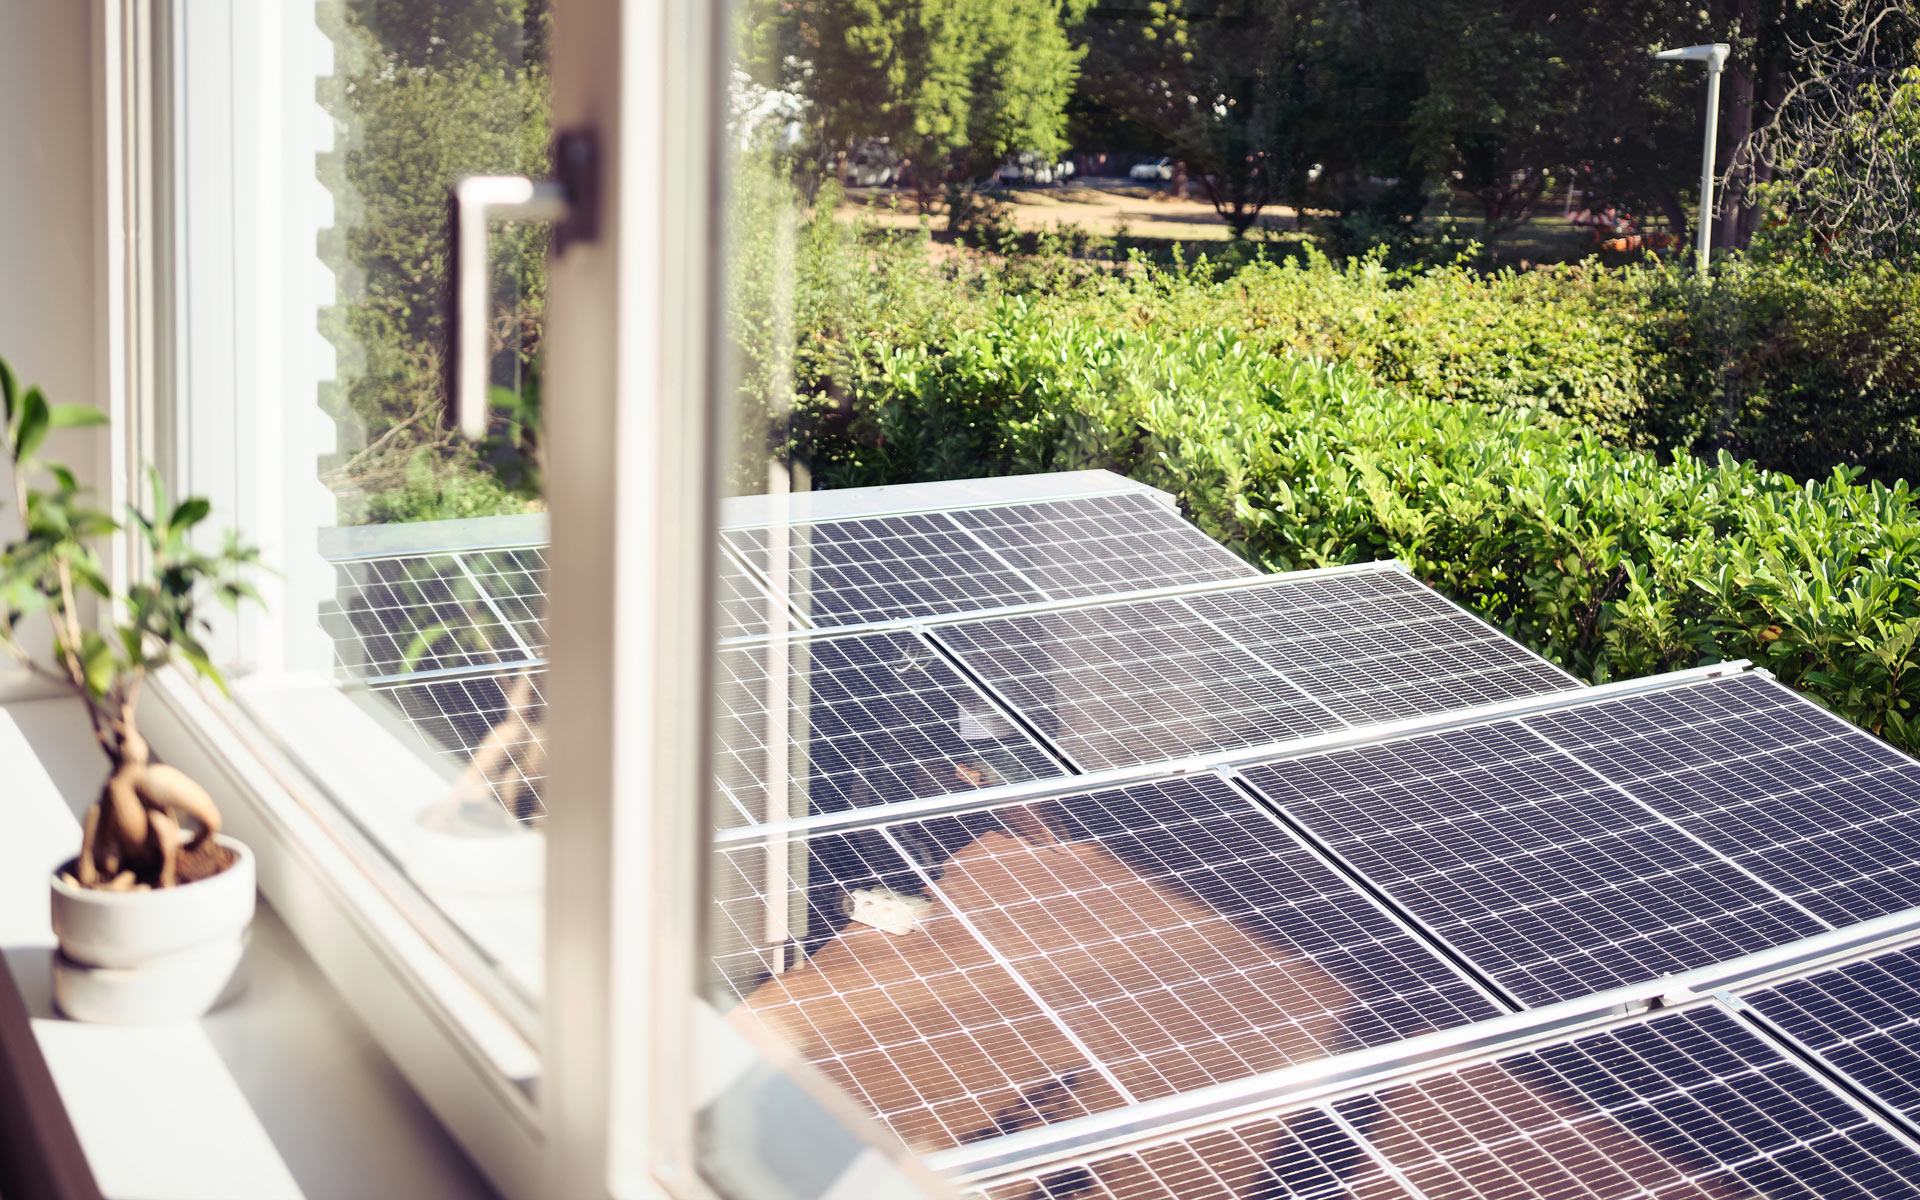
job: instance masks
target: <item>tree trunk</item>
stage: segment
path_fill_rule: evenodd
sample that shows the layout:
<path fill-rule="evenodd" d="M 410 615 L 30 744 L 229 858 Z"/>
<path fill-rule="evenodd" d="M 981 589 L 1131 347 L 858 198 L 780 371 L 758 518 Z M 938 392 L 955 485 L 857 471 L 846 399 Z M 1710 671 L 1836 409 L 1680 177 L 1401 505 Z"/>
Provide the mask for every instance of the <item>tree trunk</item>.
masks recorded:
<path fill-rule="evenodd" d="M 1751 158 L 1747 144 L 1753 125 L 1754 78 L 1751 66 L 1729 62 L 1727 69 L 1723 97 L 1724 115 L 1719 128 L 1719 146 L 1715 152 L 1727 175 L 1727 182 L 1720 195 L 1712 242 L 1717 250 L 1743 244 L 1739 234 L 1743 212 L 1749 197 L 1751 174 Z"/>

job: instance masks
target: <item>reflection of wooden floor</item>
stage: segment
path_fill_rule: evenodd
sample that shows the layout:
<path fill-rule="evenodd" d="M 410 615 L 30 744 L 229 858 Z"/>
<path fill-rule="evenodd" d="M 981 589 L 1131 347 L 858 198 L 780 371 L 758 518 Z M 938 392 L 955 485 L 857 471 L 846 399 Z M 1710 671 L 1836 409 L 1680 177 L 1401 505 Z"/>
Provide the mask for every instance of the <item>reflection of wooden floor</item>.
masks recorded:
<path fill-rule="evenodd" d="M 1095 842 L 1038 844 L 993 831 L 968 845 L 946 863 L 937 901 L 917 932 L 897 936 L 851 924 L 799 969 L 769 979 L 748 997 L 745 1005 L 888 1122 L 916 1149 L 931 1150 L 1335 1053 L 1352 993 L 1313 964 L 1261 941 L 1191 897 L 1155 886 Z M 1019 978 L 966 930 L 969 921 L 1019 970 Z"/>
<path fill-rule="evenodd" d="M 1344 1024 L 1365 1007 L 1337 977 L 1252 935 L 1190 895 L 1149 881 L 1096 841 L 1056 842 L 1036 819 L 979 836 L 946 861 L 919 929 L 898 935 L 850 923 L 802 966 L 764 981 L 742 1004 L 920 1151 L 943 1149 L 1340 1052 Z M 1300 1195 L 1380 1200 L 1411 1196 L 1401 1179 L 1442 1197 L 1660 1196 L 1662 1200 L 1725 1200 L 1757 1194 L 1735 1182 L 1701 1181 L 1685 1147 L 1657 1148 L 1571 1090 L 1503 1065 L 1483 1064 L 1382 1091 L 1367 1116 L 1342 1127 L 1322 1109 L 1250 1121 L 994 1187 L 988 1200 L 1271 1200 Z"/>

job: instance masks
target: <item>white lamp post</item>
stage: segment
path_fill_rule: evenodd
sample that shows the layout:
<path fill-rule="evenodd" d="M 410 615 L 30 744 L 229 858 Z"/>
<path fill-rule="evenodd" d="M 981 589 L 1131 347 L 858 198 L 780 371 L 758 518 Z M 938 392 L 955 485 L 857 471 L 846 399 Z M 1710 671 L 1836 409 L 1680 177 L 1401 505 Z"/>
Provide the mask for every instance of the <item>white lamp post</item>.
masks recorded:
<path fill-rule="evenodd" d="M 1706 64 L 1708 72 L 1708 88 L 1697 240 L 1697 270 L 1702 279 L 1707 277 L 1710 251 L 1712 201 L 1717 135 L 1717 117 L 1721 72 L 1731 50 L 1727 43 L 1713 43 L 1657 52 L 1655 58 L 1664 61 L 1700 61 Z"/>

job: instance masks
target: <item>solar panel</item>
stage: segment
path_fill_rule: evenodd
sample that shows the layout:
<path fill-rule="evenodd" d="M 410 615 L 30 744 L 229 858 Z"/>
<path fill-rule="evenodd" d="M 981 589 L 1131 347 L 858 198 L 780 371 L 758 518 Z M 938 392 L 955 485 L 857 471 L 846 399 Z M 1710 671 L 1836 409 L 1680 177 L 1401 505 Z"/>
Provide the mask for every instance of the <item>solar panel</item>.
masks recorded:
<path fill-rule="evenodd" d="M 1166 586 L 1257 576 L 1259 572 L 1161 503 L 1142 493 L 1111 493 L 1106 495 L 953 511 L 950 518 L 1022 573 L 1050 598 L 1059 599 L 1111 594 Z"/>
<path fill-rule="evenodd" d="M 1207 776 L 824 835 L 723 850 L 716 903 L 725 917 L 718 971 L 736 999 L 819 1062 L 845 1061 L 874 1110 L 899 1124 L 911 1097 L 952 1094 L 955 1076 L 1026 1079 L 1027 1108 L 1000 1106 L 991 1133 L 1192 1089 L 1497 1015 L 1490 1000 L 1217 776 Z M 973 990 L 988 978 L 998 1000 L 981 1013 L 990 1026 L 1031 1002 L 1054 1026 L 1014 1041 L 973 1037 Z M 924 987 L 942 1004 L 924 1011 L 875 1013 Z M 931 1058 L 923 1046 L 956 1021 L 970 1038 Z M 1045 1080 L 1032 1075 L 1036 1045 L 1066 1057 Z M 861 904 L 889 906 L 902 925 L 857 916 Z M 996 1071 L 990 1061 L 998 1054 L 1011 1054 L 1014 1066 Z M 971 964 L 971 984 L 953 978 L 960 963 Z M 942 1127 L 959 1142 L 972 1139 L 949 1122 Z M 886 1002 L 868 993 L 886 978 Z"/>
<path fill-rule="evenodd" d="M 777 603 L 732 554 L 723 551 L 717 555 L 718 563 L 715 579 L 716 589 L 716 637 L 723 639 L 767 634 L 776 628 L 787 629 L 792 623 L 782 604 Z"/>
<path fill-rule="evenodd" d="M 1267 744 L 1344 727 L 1564 689 L 1576 681 L 1452 607 L 1399 571 L 1381 570 L 1060 611 L 990 618 L 939 627 L 933 634 L 1084 769 L 1093 770 Z"/>
<path fill-rule="evenodd" d="M 1920 1196 L 1920 1153 L 1715 1005 L 1661 1014 L 1298 1110 L 1256 1117 L 1229 1126 L 1057 1164 L 985 1185 L 976 1195 L 994 1200 L 1197 1200 L 1243 1197 L 1412 1197 L 1430 1200 L 1614 1197 L 1906 1198 Z"/>
<path fill-rule="evenodd" d="M 545 779 L 544 670 L 511 674 L 482 674 L 391 685 L 374 689 L 375 693 L 395 705 L 431 751 L 451 762 L 469 784 L 486 789 L 518 820 L 531 821 L 545 815 L 541 789 Z"/>
<path fill-rule="evenodd" d="M 1865 732 L 1838 719 L 1786 688 L 1759 675 L 1744 675 L 1528 720 L 1533 726 L 1687 832 L 1827 922 L 1839 927 L 1920 904 L 1920 765 Z"/>
<path fill-rule="evenodd" d="M 322 610 L 321 624 L 335 640 L 336 658 L 345 673 L 365 678 L 500 664 L 518 664 L 537 659 L 544 644 L 539 607 L 545 565 L 537 549 L 471 553 L 399 557 L 336 564 L 337 588 L 333 605 Z"/>
<path fill-rule="evenodd" d="M 880 632 L 722 648 L 716 656 L 716 773 L 725 825 L 754 824 L 818 812 L 882 805 L 918 796 L 938 795 L 1065 774 L 1064 768 L 918 636 L 905 632 Z"/>
<path fill-rule="evenodd" d="M 934 635 L 1084 769 L 1093 770 L 1285 740 L 1339 727 L 1339 720 L 1173 599 L 1166 599 L 1000 618 L 939 628 Z"/>
<path fill-rule="evenodd" d="M 1920 948 L 1909 947 L 1886 952 L 1748 992 L 1742 998 L 1800 1044 L 1909 1119 L 1920 1121 Z"/>
<path fill-rule="evenodd" d="M 934 881 L 938 890 L 1138 1100 L 1163 1096 L 1496 1015 L 1501 1009 L 1222 779 L 1209 775 L 887 826 L 887 832 Z"/>
<path fill-rule="evenodd" d="M 921 878 L 877 831 L 812 838 L 796 872 L 786 845 L 738 847 L 717 853 L 716 883 L 724 921 L 720 944 L 742 947 L 715 965 L 744 1010 L 790 1044 L 918 1150 L 945 1149 L 1027 1127 L 1122 1106 L 1126 1100 L 1066 1030 L 948 908 L 925 900 Z M 915 901 L 912 931 L 898 934 L 848 920 L 857 893 L 869 903 Z M 766 972 L 769 915 L 783 936 L 810 946 L 811 957 L 776 973 Z"/>
<path fill-rule="evenodd" d="M 1037 588 L 942 514 L 914 514 L 772 528 L 722 531 L 724 542 L 765 575 L 784 570 L 790 593 L 815 625 L 830 627 L 1020 604 L 1044 599 Z"/>
<path fill-rule="evenodd" d="M 1326 602 L 1309 607 L 1300 604 L 1302 597 L 1278 597 L 1265 587 L 1186 597 L 1187 605 L 1350 724 L 1359 726 L 1460 709 L 1579 686 L 1580 682 L 1396 570 L 1320 580 L 1309 593 Z"/>
<path fill-rule="evenodd" d="M 1512 720 L 1245 767 L 1248 781 L 1526 1005 L 1538 1005 L 1710 964 L 1820 932 L 1825 925 Z"/>

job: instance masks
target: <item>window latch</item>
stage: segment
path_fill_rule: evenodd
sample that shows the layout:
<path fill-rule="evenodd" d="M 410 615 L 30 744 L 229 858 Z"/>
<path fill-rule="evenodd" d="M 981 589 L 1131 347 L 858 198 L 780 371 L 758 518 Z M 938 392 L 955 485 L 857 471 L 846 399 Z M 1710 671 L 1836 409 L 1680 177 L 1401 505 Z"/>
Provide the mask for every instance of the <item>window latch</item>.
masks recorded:
<path fill-rule="evenodd" d="M 591 131 L 575 130 L 557 135 L 552 150 L 554 178 L 538 181 L 522 176 L 479 175 L 462 177 L 449 188 L 448 336 L 443 369 L 446 401 L 453 424 L 463 436 L 478 442 L 486 434 L 489 413 L 491 279 L 488 236 L 492 223 L 504 221 L 546 221 L 554 223 L 552 255 L 562 254 L 568 245 L 596 240 L 600 222 L 600 162 L 595 139 Z"/>

